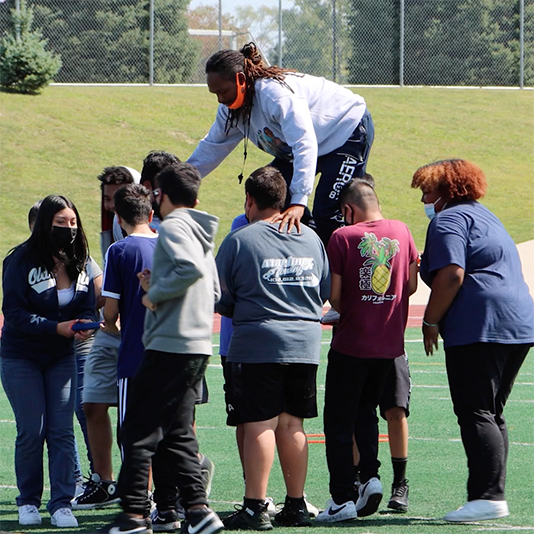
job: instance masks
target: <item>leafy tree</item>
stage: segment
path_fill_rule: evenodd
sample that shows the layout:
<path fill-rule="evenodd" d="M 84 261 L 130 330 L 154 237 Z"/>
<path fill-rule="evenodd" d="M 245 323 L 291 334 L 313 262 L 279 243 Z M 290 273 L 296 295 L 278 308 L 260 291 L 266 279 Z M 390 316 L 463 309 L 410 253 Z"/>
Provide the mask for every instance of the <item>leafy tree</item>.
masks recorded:
<path fill-rule="evenodd" d="M 35 0 L 34 5 L 35 18 L 54 49 L 62 52 L 63 66 L 56 81 L 69 82 L 138 82 L 148 82 L 149 18 L 149 0 L 85 0 L 81 2 L 66 2 L 62 0 Z M 188 36 L 185 14 L 190 0 L 155 0 L 155 81 L 163 83 L 187 82 L 198 61 L 199 44 Z M 0 12 L 4 8 L 0 3 Z"/>
<path fill-rule="evenodd" d="M 0 85 L 4 88 L 24 93 L 36 93 L 45 87 L 62 66 L 60 57 L 46 50 L 47 41 L 43 40 L 40 32 L 31 30 L 33 19 L 33 11 L 22 2 L 20 12 L 12 10 L 13 32 L 0 40 Z"/>
<path fill-rule="evenodd" d="M 283 11 L 283 29 L 284 33 L 283 52 L 283 66 L 302 72 L 314 75 L 332 77 L 332 5 L 330 0 L 295 0 L 295 7 Z"/>
<path fill-rule="evenodd" d="M 507 0 L 405 0 L 405 17 L 404 82 L 408 84 L 441 85 L 517 85 L 519 78 L 519 2 Z M 349 78 L 352 83 L 399 83 L 399 47 L 400 25 L 399 1 L 395 0 L 348 0 L 351 5 L 349 21 L 352 56 L 349 65 Z M 534 67 L 534 57 L 528 54 L 528 49 L 534 52 L 533 35 L 534 4 L 529 0 L 526 3 L 525 32 L 525 80 L 531 80 Z"/>
<path fill-rule="evenodd" d="M 349 31 L 348 39 L 351 45 L 351 55 L 348 64 L 348 77 L 349 83 L 360 84 L 397 84 L 399 79 L 399 2 L 395 0 L 349 0 L 350 8 L 347 15 Z"/>

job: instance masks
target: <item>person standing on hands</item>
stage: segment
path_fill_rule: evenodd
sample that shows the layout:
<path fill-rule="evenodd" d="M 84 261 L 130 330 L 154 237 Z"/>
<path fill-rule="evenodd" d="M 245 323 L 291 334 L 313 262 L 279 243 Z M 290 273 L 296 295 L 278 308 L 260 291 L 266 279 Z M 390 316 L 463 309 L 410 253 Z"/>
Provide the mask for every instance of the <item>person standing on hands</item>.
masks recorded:
<path fill-rule="evenodd" d="M 364 99 L 351 91 L 325 79 L 265 64 L 255 44 L 249 42 L 240 51 L 222 50 L 211 56 L 206 65 L 207 83 L 210 92 L 215 94 L 220 104 L 215 121 L 206 137 L 201 142 L 187 161 L 199 169 L 202 176 L 209 174 L 235 149 L 242 139 L 245 143 L 245 160 L 247 140 L 276 158 L 270 164 L 280 170 L 288 186 L 288 193 L 283 211 L 273 218 L 281 232 L 287 226 L 287 234 L 295 225 L 299 231 L 301 221 L 314 227 L 326 247 L 330 234 L 343 223 L 339 208 L 339 193 L 352 178 L 363 177 L 374 136 L 374 125 Z M 314 225 L 310 220 L 310 214 L 306 212 L 309 196 L 313 193 L 316 174 L 322 174 L 315 192 L 313 211 Z"/>

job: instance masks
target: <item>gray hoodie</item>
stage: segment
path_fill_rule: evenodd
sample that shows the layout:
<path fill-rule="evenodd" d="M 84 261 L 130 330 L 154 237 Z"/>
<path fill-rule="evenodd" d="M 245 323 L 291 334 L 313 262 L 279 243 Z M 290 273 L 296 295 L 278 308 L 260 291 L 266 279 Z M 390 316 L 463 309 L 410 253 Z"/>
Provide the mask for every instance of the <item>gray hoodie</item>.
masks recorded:
<path fill-rule="evenodd" d="M 220 298 L 220 288 L 213 253 L 214 245 L 213 241 L 218 227 L 218 218 L 201 211 L 185 208 L 178 208 L 169 214 L 160 225 L 158 241 L 155 250 L 148 299 L 158 307 L 153 311 L 146 311 L 143 341 L 145 349 L 182 354 L 196 354 L 211 355 L 214 305 Z"/>

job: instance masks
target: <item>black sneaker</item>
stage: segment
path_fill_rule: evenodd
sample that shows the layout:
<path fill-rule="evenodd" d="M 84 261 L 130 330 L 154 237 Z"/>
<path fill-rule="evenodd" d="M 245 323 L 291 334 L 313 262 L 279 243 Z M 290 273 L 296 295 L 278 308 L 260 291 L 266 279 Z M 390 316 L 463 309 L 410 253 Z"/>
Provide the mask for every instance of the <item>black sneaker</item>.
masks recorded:
<path fill-rule="evenodd" d="M 235 512 L 223 520 L 224 526 L 226 529 L 233 530 L 250 530 L 263 531 L 270 530 L 273 528 L 267 512 L 267 505 L 263 504 L 256 513 L 248 507 L 244 506 L 236 505 L 236 512 Z"/>
<path fill-rule="evenodd" d="M 208 507 L 202 507 L 187 511 L 187 518 L 189 523 L 187 529 L 187 534 L 213 534 L 218 532 L 224 528 L 224 525 L 216 513 Z"/>
<path fill-rule="evenodd" d="M 150 518 L 152 523 L 152 528 L 153 532 L 172 532 L 177 530 L 181 527 L 181 523 L 177 513 L 175 510 L 171 510 L 162 512 L 158 511 L 157 508 L 152 511 Z"/>
<path fill-rule="evenodd" d="M 392 494 L 387 506 L 390 509 L 395 510 L 399 512 L 407 512 L 409 504 L 409 487 L 406 478 L 397 485 L 392 485 Z"/>
<path fill-rule="evenodd" d="M 275 522 L 277 525 L 289 527 L 298 527 L 311 526 L 311 521 L 309 512 L 308 512 L 304 498 L 300 499 L 290 499 L 286 496 L 285 504 L 282 510 L 275 515 Z"/>
<path fill-rule="evenodd" d="M 87 510 L 100 508 L 112 505 L 120 502 L 120 499 L 117 495 L 117 485 L 115 481 L 109 481 L 101 480 L 98 474 L 92 473 L 85 487 L 84 493 L 72 502 L 72 510 Z"/>
<path fill-rule="evenodd" d="M 213 477 L 214 477 L 215 467 L 213 463 L 209 458 L 202 454 L 199 454 L 199 460 L 201 469 L 201 473 L 203 485 L 206 493 L 206 498 L 210 496 Z"/>
<path fill-rule="evenodd" d="M 98 531 L 99 534 L 152 534 L 151 524 L 150 519 L 146 518 L 140 519 L 132 517 L 124 513 L 122 513 L 117 516 L 113 522 Z"/>

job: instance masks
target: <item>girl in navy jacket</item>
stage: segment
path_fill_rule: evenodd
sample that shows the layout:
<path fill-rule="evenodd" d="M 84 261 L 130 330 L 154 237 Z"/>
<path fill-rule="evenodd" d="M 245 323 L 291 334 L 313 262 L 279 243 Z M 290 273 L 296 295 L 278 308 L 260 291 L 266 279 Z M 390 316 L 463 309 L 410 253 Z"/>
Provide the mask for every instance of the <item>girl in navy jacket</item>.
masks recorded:
<path fill-rule="evenodd" d="M 39 509 L 43 488 L 43 445 L 47 442 L 51 493 L 47 507 L 54 526 L 71 528 L 77 526 L 76 518 L 72 515 L 70 502 L 75 492 L 73 416 L 76 366 L 73 349 L 73 339 L 86 339 L 92 331 L 73 332 L 72 325 L 77 322 L 94 320 L 95 300 L 93 285 L 85 270 L 88 254 L 87 242 L 76 207 L 65 197 L 52 195 L 43 199 L 31 237 L 10 252 L 3 262 L 3 306 L 4 322 L 0 347 L 2 383 L 15 415 L 17 426 L 15 465 L 17 484 L 20 494 L 16 499 L 19 510 L 19 524 L 24 525 L 41 524 Z"/>

